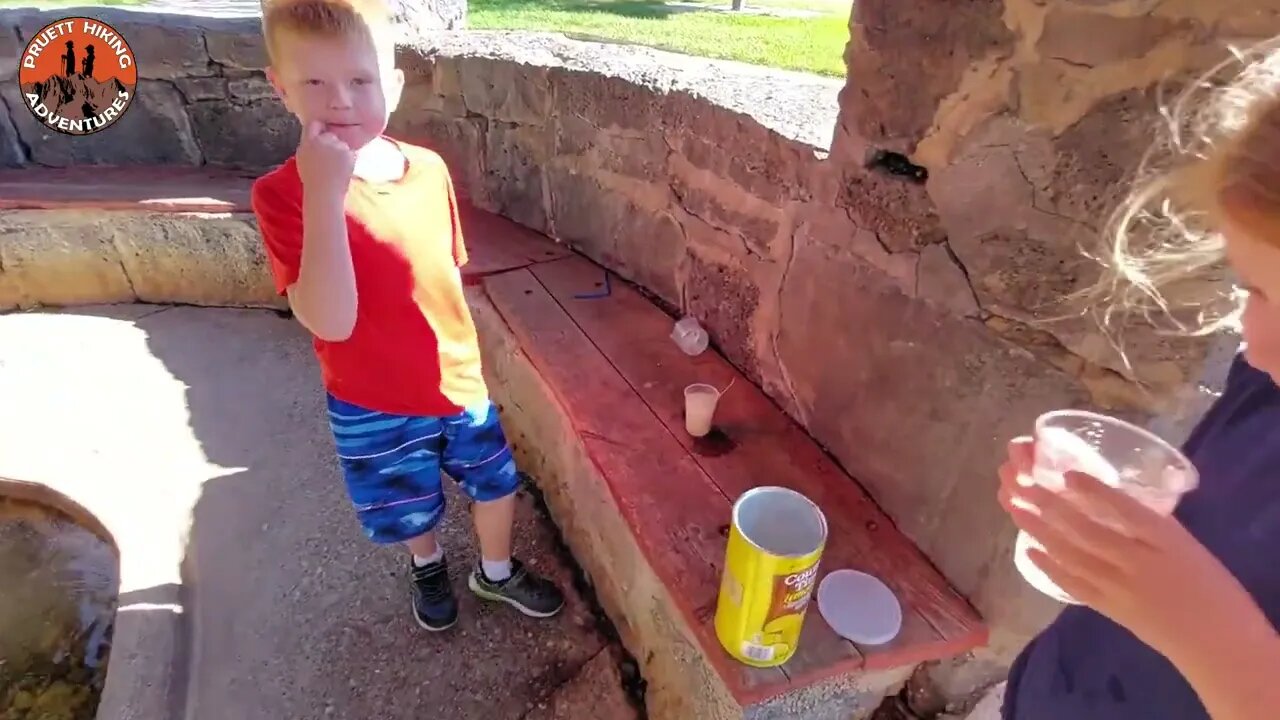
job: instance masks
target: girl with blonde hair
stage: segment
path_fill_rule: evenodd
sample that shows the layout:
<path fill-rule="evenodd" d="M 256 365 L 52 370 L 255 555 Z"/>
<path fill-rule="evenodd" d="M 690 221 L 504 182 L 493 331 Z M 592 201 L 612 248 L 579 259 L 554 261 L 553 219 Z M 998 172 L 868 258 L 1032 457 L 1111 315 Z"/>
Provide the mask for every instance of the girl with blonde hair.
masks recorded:
<path fill-rule="evenodd" d="M 1022 652 L 1011 671 L 1003 711 L 1004 720 L 1255 720 L 1280 717 L 1280 418 L 1280 116 L 1280 42 L 1256 48 L 1217 68 L 1175 103 L 1169 114 L 1171 136 L 1146 156 L 1141 172 L 1149 177 L 1115 215 L 1100 290 L 1105 324 L 1114 327 L 1135 313 L 1194 332 L 1213 330 L 1229 319 L 1238 320 L 1244 347 L 1231 368 L 1223 393 L 1200 421 L 1183 449 L 1200 474 L 1200 487 L 1185 497 L 1171 518 L 1161 515 L 1091 477 L 1070 474 L 1065 492 L 1053 493 L 1028 482 L 1034 452 L 1030 438 L 1014 439 L 1000 472 L 1000 500 L 1018 526 L 1043 544 L 1030 558 L 1047 576 L 1082 604 L 1068 608 Z M 1235 313 L 1221 313 L 1199 290 L 1227 280 L 1235 276 Z M 1229 85 L 1218 82 L 1218 76 L 1243 64 L 1246 69 Z M 1148 169 L 1174 161 L 1166 172 L 1150 176 Z"/>

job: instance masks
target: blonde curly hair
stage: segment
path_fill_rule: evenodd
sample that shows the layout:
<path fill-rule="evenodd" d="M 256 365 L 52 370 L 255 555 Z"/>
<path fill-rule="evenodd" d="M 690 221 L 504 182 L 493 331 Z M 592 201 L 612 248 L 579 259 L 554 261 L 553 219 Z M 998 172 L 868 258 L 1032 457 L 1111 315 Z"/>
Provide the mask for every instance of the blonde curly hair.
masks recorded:
<path fill-rule="evenodd" d="M 1225 243 L 1220 231 L 1224 217 L 1266 222 L 1278 229 L 1265 237 L 1280 246 L 1280 37 L 1243 50 L 1233 50 L 1232 57 L 1207 72 L 1166 105 L 1162 103 L 1163 135 L 1144 155 L 1138 167 L 1136 189 L 1115 211 L 1108 222 L 1102 251 L 1091 255 L 1104 267 L 1100 281 L 1076 297 L 1115 339 L 1135 314 L 1161 331 L 1202 336 L 1235 326 L 1241 303 L 1225 261 Z"/>

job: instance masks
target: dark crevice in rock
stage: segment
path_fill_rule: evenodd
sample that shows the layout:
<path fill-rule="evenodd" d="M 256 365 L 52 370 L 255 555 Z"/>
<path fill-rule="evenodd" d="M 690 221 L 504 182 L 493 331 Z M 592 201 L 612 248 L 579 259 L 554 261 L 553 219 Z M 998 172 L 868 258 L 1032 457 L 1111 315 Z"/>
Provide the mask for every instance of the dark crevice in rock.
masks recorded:
<path fill-rule="evenodd" d="M 647 717 L 645 702 L 646 681 L 640 676 L 636 659 L 626 649 L 617 630 L 604 612 L 589 578 L 574 557 L 560 529 L 552 519 L 545 497 L 533 480 L 526 475 L 522 490 L 529 493 L 538 512 L 549 529 L 554 551 L 564 565 L 570 569 L 574 588 L 590 610 L 595 621 L 595 628 L 606 641 L 600 652 L 606 652 L 614 647 L 620 657 L 619 668 L 623 683 L 623 688 L 628 698 L 638 710 L 642 718 Z M 557 689 L 573 679 L 581 669 L 596 656 L 592 656 L 558 685 Z M 554 695 L 554 689 L 548 696 Z"/>
<path fill-rule="evenodd" d="M 577 679 L 584 669 L 601 654 L 609 651 L 609 645 L 602 645 L 596 652 L 581 662 L 569 672 L 560 673 L 556 682 L 544 691 L 531 705 L 525 712 L 520 714 L 518 720 L 524 720 L 531 714 L 540 709 L 538 705 L 543 705 L 552 700 L 563 689 Z"/>
<path fill-rule="evenodd" d="M 1095 69 L 1094 65 L 1057 56 L 1050 56 L 1048 59 L 1054 60 L 1073 67 L 1090 70 Z"/>
<path fill-rule="evenodd" d="M 132 322 L 136 325 L 144 320 L 174 309 L 179 305 L 160 305 L 154 309 L 135 318 Z"/>
<path fill-rule="evenodd" d="M 1027 184 L 1031 195 L 1030 202 L 1032 210 L 1048 216 L 1063 220 L 1091 230 L 1096 230 L 1093 226 L 1079 219 L 1045 207 L 1041 203 L 1041 188 L 1032 180 L 1026 171 L 1018 153 L 1008 145 L 993 145 L 992 148 L 1009 148 L 1011 158 L 1020 175 Z"/>
<path fill-rule="evenodd" d="M 206 61 L 206 76 L 215 76 L 219 75 L 222 68 L 221 64 L 213 60 L 211 51 L 209 47 L 207 35 L 202 32 L 198 34 Z"/>
<path fill-rule="evenodd" d="M 158 79 L 151 82 L 163 83 L 170 87 L 183 102 L 182 112 L 186 117 L 189 128 L 188 134 L 198 154 L 196 165 L 204 165 L 208 164 L 206 153 L 200 138 L 200 133 L 196 129 L 187 109 L 196 104 L 189 99 L 174 79 Z"/>
<path fill-rule="evenodd" d="M 967 267 L 953 248 L 948 240 L 945 240 L 941 243 L 951 261 L 955 264 L 962 274 L 977 307 L 981 313 L 983 308 L 981 299 L 973 284 L 973 280 Z"/>
<path fill-rule="evenodd" d="M 894 250 L 883 240 L 879 231 L 873 230 L 871 232 L 877 243 L 886 253 L 891 255 L 894 254 Z"/>
<path fill-rule="evenodd" d="M 135 286 L 124 260 L 125 254 L 121 249 L 119 245 L 113 237 L 111 241 L 113 250 L 115 250 L 117 260 L 123 276 L 129 288 L 131 296 L 136 300 L 142 300 L 138 296 Z"/>
<path fill-rule="evenodd" d="M 871 152 L 866 165 L 869 170 L 917 184 L 924 184 L 928 179 L 929 174 L 927 168 L 914 163 L 905 154 L 882 149 L 876 149 Z"/>
<path fill-rule="evenodd" d="M 786 260 L 779 281 L 776 300 L 777 304 L 778 321 L 771 342 L 775 362 L 791 407 L 796 415 L 796 419 L 803 424 L 807 424 L 794 384 L 782 356 L 780 349 L 783 334 L 787 326 L 784 314 L 785 303 L 783 298 L 792 267 L 795 261 L 797 239 L 799 227 L 792 231 Z"/>
<path fill-rule="evenodd" d="M 694 210 L 687 200 L 687 195 L 683 186 L 673 182 L 668 184 L 672 194 L 676 199 L 681 209 L 693 217 L 703 222 L 719 231 L 737 238 L 745 252 L 751 257 L 758 261 L 772 263 L 773 261 L 763 255 L 754 248 L 742 232 L 732 227 L 727 227 L 714 219 Z"/>

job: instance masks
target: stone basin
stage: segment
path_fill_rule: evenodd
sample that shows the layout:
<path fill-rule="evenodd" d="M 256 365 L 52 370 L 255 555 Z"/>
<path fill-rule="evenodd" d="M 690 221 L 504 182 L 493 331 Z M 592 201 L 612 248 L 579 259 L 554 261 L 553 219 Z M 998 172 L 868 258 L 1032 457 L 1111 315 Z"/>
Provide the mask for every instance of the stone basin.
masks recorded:
<path fill-rule="evenodd" d="M 43 485 L 0 478 L 0 578 L 4 578 L 0 606 L 0 719 L 13 720 L 36 717 L 52 720 L 92 720 L 96 715 L 107 672 L 119 585 L 119 561 L 117 549 L 105 528 L 82 507 Z"/>

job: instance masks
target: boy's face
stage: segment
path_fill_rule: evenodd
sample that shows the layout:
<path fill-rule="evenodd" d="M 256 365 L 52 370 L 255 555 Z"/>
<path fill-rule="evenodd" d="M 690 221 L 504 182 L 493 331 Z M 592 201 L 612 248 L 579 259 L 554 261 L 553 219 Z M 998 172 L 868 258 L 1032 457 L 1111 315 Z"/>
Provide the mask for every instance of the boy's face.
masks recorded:
<path fill-rule="evenodd" d="M 286 33 L 277 42 L 277 63 L 267 70 L 268 76 L 288 109 L 304 124 L 316 121 L 354 150 L 360 149 L 385 131 L 390 113 L 398 103 L 404 82 L 403 73 L 388 60 L 381 63 L 372 41 L 346 37 L 331 37 Z"/>

